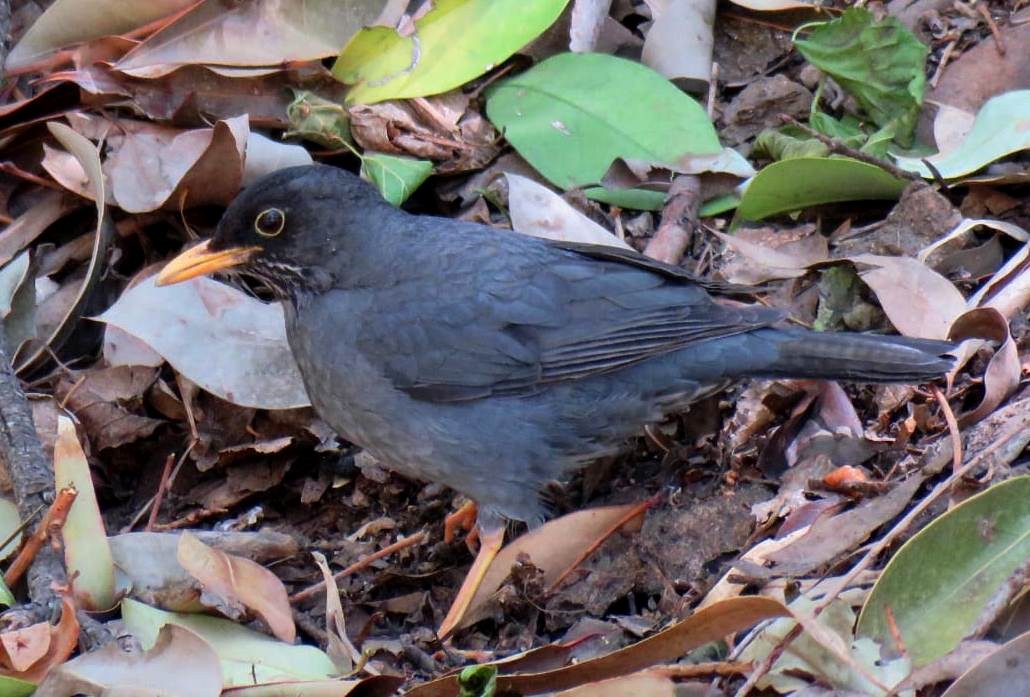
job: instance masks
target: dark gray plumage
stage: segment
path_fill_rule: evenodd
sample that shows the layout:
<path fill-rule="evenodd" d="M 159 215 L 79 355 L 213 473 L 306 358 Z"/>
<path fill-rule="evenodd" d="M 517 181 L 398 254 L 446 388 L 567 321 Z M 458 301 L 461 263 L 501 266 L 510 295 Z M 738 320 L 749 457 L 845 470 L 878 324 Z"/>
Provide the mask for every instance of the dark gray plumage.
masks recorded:
<path fill-rule="evenodd" d="M 773 309 L 719 305 L 686 273 L 637 254 L 583 245 L 564 245 L 455 220 L 410 215 L 387 204 L 371 186 L 337 167 L 311 166 L 280 170 L 249 187 L 228 207 L 209 248 L 261 247 L 239 270 L 264 278 L 285 303 L 288 336 L 315 410 L 343 436 L 407 475 L 448 484 L 478 502 L 481 516 L 537 521 L 544 515 L 539 492 L 544 483 L 616 449 L 647 424 L 736 379 L 755 376 L 917 382 L 938 376 L 950 368 L 949 343 L 884 336 L 821 333 L 777 326 L 783 316 Z M 255 233 L 255 218 L 268 208 L 280 208 L 286 219 L 281 233 L 270 237 Z"/>

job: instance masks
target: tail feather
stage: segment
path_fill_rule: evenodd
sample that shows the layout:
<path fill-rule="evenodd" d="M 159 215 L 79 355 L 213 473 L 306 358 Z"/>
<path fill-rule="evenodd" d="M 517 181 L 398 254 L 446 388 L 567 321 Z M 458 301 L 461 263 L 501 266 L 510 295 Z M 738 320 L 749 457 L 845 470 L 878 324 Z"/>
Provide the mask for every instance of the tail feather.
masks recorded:
<path fill-rule="evenodd" d="M 896 336 L 850 333 L 819 332 L 801 329 L 775 329 L 760 330 L 771 333 L 768 339 L 775 343 L 779 349 L 772 361 L 755 372 L 765 377 L 803 377 L 871 382 L 919 383 L 933 379 L 946 373 L 953 365 L 954 357 L 946 354 L 957 346 L 949 342 Z"/>

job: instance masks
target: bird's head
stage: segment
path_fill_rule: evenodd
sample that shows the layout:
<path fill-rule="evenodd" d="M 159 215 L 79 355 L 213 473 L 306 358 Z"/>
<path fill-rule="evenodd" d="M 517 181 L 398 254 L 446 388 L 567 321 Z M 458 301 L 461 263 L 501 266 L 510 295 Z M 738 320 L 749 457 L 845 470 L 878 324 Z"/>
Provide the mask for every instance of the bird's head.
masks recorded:
<path fill-rule="evenodd" d="M 392 210 L 373 187 L 349 172 L 325 165 L 307 165 L 279 170 L 263 177 L 247 188 L 230 204 L 220 221 L 213 237 L 183 252 L 168 263 L 157 276 L 156 285 L 168 285 L 220 271 L 234 271 L 257 277 L 266 283 L 277 297 L 286 299 L 307 291 L 326 287 L 333 282 L 334 259 L 347 252 L 349 230 L 359 230 L 363 221 L 374 220 L 379 209 Z"/>

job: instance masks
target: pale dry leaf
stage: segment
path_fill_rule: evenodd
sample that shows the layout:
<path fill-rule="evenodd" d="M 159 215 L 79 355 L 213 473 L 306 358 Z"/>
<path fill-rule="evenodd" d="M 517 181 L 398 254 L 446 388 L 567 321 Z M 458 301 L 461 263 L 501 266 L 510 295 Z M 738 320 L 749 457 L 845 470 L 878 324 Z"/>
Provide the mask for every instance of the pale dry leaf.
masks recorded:
<path fill-rule="evenodd" d="M 265 303 L 212 279 L 200 278 L 165 287 L 156 287 L 152 276 L 125 291 L 119 300 L 97 319 L 118 327 L 144 341 L 188 379 L 226 401 L 255 408 L 284 409 L 307 406 L 309 401 L 298 369 L 286 339 L 282 305 Z"/>
<path fill-rule="evenodd" d="M 509 193 L 509 205 L 513 229 L 519 233 L 553 240 L 606 245 L 630 249 L 629 245 L 575 209 L 550 189 L 518 174 L 506 173 Z"/>

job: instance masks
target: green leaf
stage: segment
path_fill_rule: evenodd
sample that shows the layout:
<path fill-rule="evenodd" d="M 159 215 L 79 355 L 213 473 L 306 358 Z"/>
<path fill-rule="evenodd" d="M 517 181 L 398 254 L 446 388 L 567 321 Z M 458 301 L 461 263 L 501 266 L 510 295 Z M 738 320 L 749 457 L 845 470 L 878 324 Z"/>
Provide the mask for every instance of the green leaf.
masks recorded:
<path fill-rule="evenodd" d="M 970 132 L 958 147 L 942 155 L 935 155 L 927 159 L 945 179 L 953 179 L 972 173 L 992 162 L 1013 153 L 1030 149 L 1030 90 L 1019 90 L 1005 93 L 992 98 L 985 103 L 977 114 Z M 932 177 L 932 172 L 918 158 L 897 157 L 898 166 L 928 178 Z"/>
<path fill-rule="evenodd" d="M 369 27 L 358 32 L 344 48 L 332 69 L 333 75 L 342 82 L 354 85 L 347 97 L 349 103 L 373 103 L 389 99 L 407 98 L 437 94 L 454 88 L 490 70 L 542 33 L 560 16 L 569 0 L 437 0 L 432 9 L 415 22 L 415 30 L 412 36 L 402 36 L 390 27 Z"/>
<path fill-rule="evenodd" d="M 498 670 L 496 665 L 483 664 L 485 665 L 470 666 L 465 668 L 460 672 L 458 680 L 459 684 L 459 697 L 494 697 L 496 690 L 496 681 Z"/>
<path fill-rule="evenodd" d="M 663 208 L 666 196 L 664 192 L 635 188 L 615 188 L 599 186 L 585 188 L 582 193 L 589 199 L 631 210 L 659 211 Z"/>
<path fill-rule="evenodd" d="M 36 691 L 37 686 L 30 682 L 7 676 L 0 676 L 0 697 L 28 697 Z"/>
<path fill-rule="evenodd" d="M 371 153 L 366 151 L 362 156 L 361 176 L 376 185 L 386 200 L 398 207 L 432 174 L 433 164 L 428 161 L 379 153 Z"/>
<path fill-rule="evenodd" d="M 804 157 L 826 157 L 830 152 L 828 147 L 816 139 L 803 136 L 794 136 L 782 131 L 767 129 L 756 137 L 752 151 L 752 156 L 760 159 L 765 158 L 776 161 Z"/>
<path fill-rule="evenodd" d="M 890 645 L 894 644 L 890 615 L 915 665 L 924 665 L 949 652 L 975 627 L 978 618 L 1013 573 L 1030 558 L 1030 476 L 1020 476 L 991 487 L 936 519 L 906 543 L 886 566 L 865 604 L 858 621 L 858 634 Z"/>
<path fill-rule="evenodd" d="M 912 136 L 925 91 L 925 65 L 928 49 L 916 36 L 892 16 L 878 21 L 867 9 L 853 8 L 846 11 L 837 19 L 817 26 L 806 39 L 795 39 L 795 46 L 808 61 L 830 76 L 855 98 L 869 119 L 882 128 L 893 124 L 898 142 L 907 147 L 912 141 Z"/>
<path fill-rule="evenodd" d="M 721 152 L 718 137 L 703 108 L 660 74 L 641 64 L 603 54 L 565 54 L 556 55 L 522 74 L 497 85 L 488 92 L 487 115 L 519 153 L 553 184 L 566 189 L 599 183 L 616 158 L 668 167 L 677 171 L 690 170 L 692 156 L 711 156 Z"/>
<path fill-rule="evenodd" d="M 162 626 L 169 623 L 182 626 L 194 632 L 211 644 L 222 663 L 225 688 L 277 682 L 291 682 L 299 680 L 319 680 L 329 678 L 337 673 L 337 669 L 325 653 L 312 646 L 287 644 L 225 619 L 206 616 L 167 612 L 130 599 L 124 599 L 121 606 L 123 623 L 136 636 L 145 649 L 149 649 L 155 642 Z"/>
<path fill-rule="evenodd" d="M 292 89 L 295 99 L 287 106 L 287 116 L 289 120 L 289 130 L 283 134 L 283 138 L 298 136 L 333 150 L 345 148 L 353 143 L 351 134 L 349 116 L 345 108 L 340 104 L 307 90 Z"/>
<path fill-rule="evenodd" d="M 809 206 L 844 201 L 898 198 L 908 182 L 897 178 L 874 165 L 848 158 L 828 158 L 798 158 L 776 162 L 762 169 L 749 184 L 738 207 L 738 214 L 746 220 L 759 220 L 769 216 L 799 210 Z"/>

